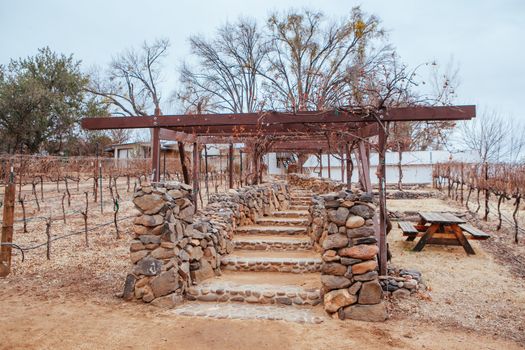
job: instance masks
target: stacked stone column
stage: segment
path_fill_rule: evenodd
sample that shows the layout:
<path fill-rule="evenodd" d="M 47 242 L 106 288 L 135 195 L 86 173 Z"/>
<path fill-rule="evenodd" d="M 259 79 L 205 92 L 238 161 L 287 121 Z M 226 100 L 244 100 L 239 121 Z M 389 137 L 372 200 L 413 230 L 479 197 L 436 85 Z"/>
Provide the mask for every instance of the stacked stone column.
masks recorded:
<path fill-rule="evenodd" d="M 369 321 L 382 321 L 386 319 L 386 309 L 382 299 L 382 289 L 378 279 L 378 265 L 376 256 L 379 250 L 375 236 L 374 223 L 376 215 L 376 207 L 370 194 L 364 193 L 353 193 L 349 191 L 342 191 L 338 193 L 320 195 L 326 210 L 326 225 L 320 241 L 323 250 L 322 255 L 323 262 L 321 279 L 324 296 L 324 308 L 328 313 L 335 314 L 341 319 L 346 318 Z"/>

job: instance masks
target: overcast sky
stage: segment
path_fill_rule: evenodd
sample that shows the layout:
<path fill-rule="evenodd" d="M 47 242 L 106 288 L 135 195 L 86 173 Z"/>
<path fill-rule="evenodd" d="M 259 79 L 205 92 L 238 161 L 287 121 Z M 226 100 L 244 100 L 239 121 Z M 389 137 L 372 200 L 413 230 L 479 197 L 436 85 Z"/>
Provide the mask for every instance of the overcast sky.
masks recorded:
<path fill-rule="evenodd" d="M 260 1 L 238 0 L 180 1 L 98 0 L 82 1 L 60 0 L 0 0 L 0 64 L 6 64 L 11 59 L 35 54 L 38 48 L 48 46 L 55 51 L 74 54 L 75 58 L 82 60 L 85 70 L 93 65 L 105 66 L 114 55 L 131 46 L 138 46 L 145 40 L 166 37 L 171 41 L 170 54 L 166 61 L 166 80 L 172 84 L 176 81 L 176 69 L 188 54 L 189 48 L 187 38 L 193 34 L 213 35 L 216 28 L 228 20 L 232 21 L 241 16 L 253 17 L 262 22 L 271 11 L 302 7 L 323 11 L 327 16 L 340 17 L 348 13 L 354 5 L 360 5 L 364 11 L 377 15 L 404 62 L 413 67 L 421 63 L 434 60 L 444 64 L 453 59 L 459 67 L 460 84 L 456 104 L 477 104 L 479 113 L 486 108 L 497 110 L 500 114 L 525 119 L 521 106 L 525 99 L 523 86 L 525 79 L 525 0 L 474 1 L 372 0 L 357 2 L 346 0 L 266 0 Z M 166 115 L 171 111 L 163 110 Z"/>

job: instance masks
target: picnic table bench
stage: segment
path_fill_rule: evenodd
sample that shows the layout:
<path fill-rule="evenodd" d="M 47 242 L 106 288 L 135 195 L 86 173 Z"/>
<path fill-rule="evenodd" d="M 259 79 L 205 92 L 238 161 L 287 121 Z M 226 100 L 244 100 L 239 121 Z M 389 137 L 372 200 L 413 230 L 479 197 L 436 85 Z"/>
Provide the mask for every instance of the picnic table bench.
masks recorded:
<path fill-rule="evenodd" d="M 419 212 L 420 219 L 416 226 L 409 222 L 402 221 L 398 223 L 399 227 L 403 231 L 403 235 L 407 236 L 407 241 L 414 241 L 416 237 L 421 237 L 413 249 L 415 251 L 421 251 L 426 244 L 453 245 L 458 245 L 463 247 L 467 254 L 476 254 L 464 234 L 466 231 L 469 235 L 469 239 L 483 240 L 490 238 L 490 235 L 466 223 L 466 221 L 449 213 L 425 212 Z"/>

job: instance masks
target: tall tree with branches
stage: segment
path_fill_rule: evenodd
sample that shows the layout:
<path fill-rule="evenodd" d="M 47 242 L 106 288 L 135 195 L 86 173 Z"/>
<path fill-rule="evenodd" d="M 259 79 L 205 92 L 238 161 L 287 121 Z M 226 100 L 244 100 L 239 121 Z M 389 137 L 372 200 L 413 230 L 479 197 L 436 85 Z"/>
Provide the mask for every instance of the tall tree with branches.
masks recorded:
<path fill-rule="evenodd" d="M 199 35 L 190 37 L 191 54 L 197 59 L 197 64 L 193 67 L 185 62 L 180 71 L 180 80 L 184 88 L 175 94 L 183 103 L 185 109 L 192 111 L 221 112 L 254 112 L 263 108 L 259 94 L 260 84 L 257 72 L 260 68 L 268 50 L 263 40 L 262 34 L 254 20 L 240 19 L 234 23 L 227 23 L 219 28 L 216 35 L 212 40 Z"/>

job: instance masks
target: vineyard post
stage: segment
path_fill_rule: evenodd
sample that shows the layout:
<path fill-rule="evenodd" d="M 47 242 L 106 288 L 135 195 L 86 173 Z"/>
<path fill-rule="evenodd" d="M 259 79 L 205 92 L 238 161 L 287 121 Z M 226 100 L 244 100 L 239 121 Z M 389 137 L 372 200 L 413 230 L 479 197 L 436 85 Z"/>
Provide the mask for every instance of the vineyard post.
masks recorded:
<path fill-rule="evenodd" d="M 5 182 L 3 213 L 2 230 L 1 234 L 0 259 L 0 277 L 5 277 L 10 273 L 12 249 L 11 245 L 13 236 L 14 212 L 15 207 L 16 185 L 13 166 L 11 164 L 11 168 Z"/>
<path fill-rule="evenodd" d="M 461 186 L 460 195 L 461 203 L 463 206 L 464 198 L 464 164 L 462 161 L 461 166 Z"/>
<path fill-rule="evenodd" d="M 42 203 L 44 200 L 44 196 L 43 181 L 43 177 L 41 174 L 39 177 L 40 181 L 41 197 Z"/>
<path fill-rule="evenodd" d="M 50 260 L 51 246 L 51 226 L 52 220 L 51 216 L 46 219 L 46 232 L 47 240 L 46 245 L 47 249 L 46 250 L 46 254 L 47 260 Z"/>
<path fill-rule="evenodd" d="M 19 197 L 19 203 L 21 204 L 23 217 L 23 233 L 28 233 L 27 228 L 27 222 L 25 204 L 25 193 L 23 196 Z"/>
<path fill-rule="evenodd" d="M 66 193 L 64 193 L 62 199 L 61 203 L 63 214 L 63 220 L 65 224 L 66 222 L 66 217 L 64 201 L 65 201 Z"/>
<path fill-rule="evenodd" d="M 489 210 L 489 195 L 490 195 L 488 187 L 488 164 L 489 163 L 485 162 L 484 167 L 485 187 L 485 210 L 484 221 L 486 221 L 488 220 Z"/>
<path fill-rule="evenodd" d="M 103 187 L 102 170 L 102 162 L 99 162 L 99 176 L 100 186 L 99 184 L 100 190 L 100 201 L 101 213 L 103 213 Z"/>
<path fill-rule="evenodd" d="M 40 213 L 40 206 L 37 192 L 36 191 L 36 178 L 34 178 L 32 182 L 32 192 L 35 198 L 35 200 L 37 207 L 37 209 Z"/>
<path fill-rule="evenodd" d="M 88 227 L 87 223 L 88 215 L 88 208 L 89 202 L 88 197 L 88 193 L 87 191 L 83 193 L 85 193 L 86 205 L 85 210 L 80 212 L 82 214 L 84 221 L 84 225 L 85 241 L 86 247 L 89 247 L 88 236 L 88 231 L 87 227 Z"/>
<path fill-rule="evenodd" d="M 518 218 L 517 216 L 520 204 L 521 196 L 521 194 L 517 192 L 515 204 L 515 208 L 513 212 L 513 216 L 515 232 L 514 239 L 515 243 L 518 244 L 519 240 L 518 241 L 519 225 Z"/>

